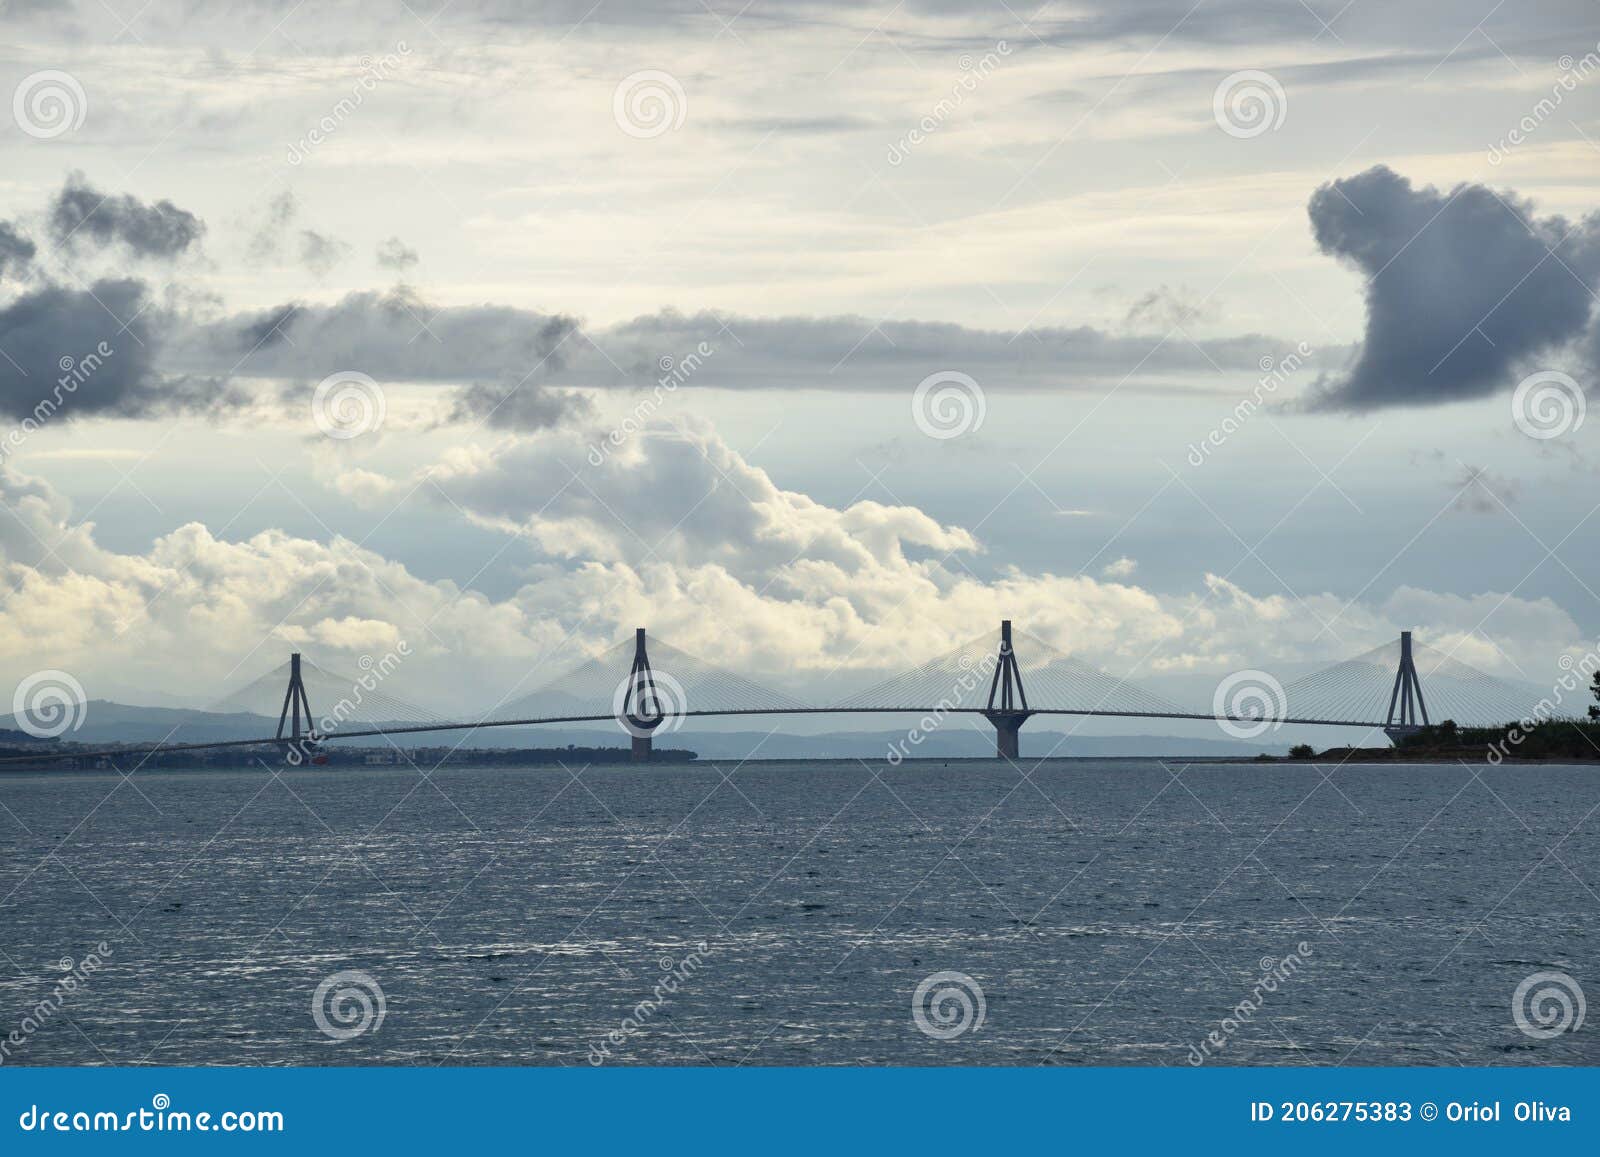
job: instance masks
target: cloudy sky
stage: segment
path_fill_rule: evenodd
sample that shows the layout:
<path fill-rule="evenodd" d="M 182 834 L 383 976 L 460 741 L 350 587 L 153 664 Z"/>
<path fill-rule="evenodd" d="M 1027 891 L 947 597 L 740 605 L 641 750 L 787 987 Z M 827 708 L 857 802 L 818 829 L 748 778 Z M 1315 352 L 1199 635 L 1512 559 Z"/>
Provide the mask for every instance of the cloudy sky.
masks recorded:
<path fill-rule="evenodd" d="M 1030 634 L 1121 675 L 1211 680 L 1243 666 L 1293 672 L 1362 652 L 1406 629 L 1479 668 L 1541 684 L 1600 636 L 1600 416 L 1581 417 L 1600 353 L 1600 11 L 1588 0 L 953 2 L 586 0 L 528 7 L 494 1 L 194 5 L 142 0 L 0 0 L 0 380 L 0 673 L 6 685 L 44 667 L 70 671 L 94 698 L 203 704 L 302 649 L 336 670 L 408 642 L 407 694 L 450 712 L 486 707 L 641 624 L 686 650 L 802 691 L 841 687 L 924 661 L 1011 618 Z"/>

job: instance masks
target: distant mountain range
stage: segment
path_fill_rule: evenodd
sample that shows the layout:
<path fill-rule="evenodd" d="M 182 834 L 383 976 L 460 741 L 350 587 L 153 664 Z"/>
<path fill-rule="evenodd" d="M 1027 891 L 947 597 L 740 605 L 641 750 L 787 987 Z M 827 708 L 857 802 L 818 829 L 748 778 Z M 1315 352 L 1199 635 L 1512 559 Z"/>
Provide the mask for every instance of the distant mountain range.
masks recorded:
<path fill-rule="evenodd" d="M 993 756 L 994 740 L 988 729 L 951 725 L 923 736 L 919 744 L 908 744 L 906 728 L 803 734 L 751 730 L 729 731 L 698 727 L 692 718 L 681 729 L 659 735 L 657 745 L 691 749 L 705 759 L 885 758 L 893 747 L 910 759 L 967 758 Z M 249 713 L 216 713 L 192 709 L 135 706 L 94 699 L 86 705 L 81 726 L 60 739 L 81 744 L 158 743 L 195 743 L 264 737 L 275 733 L 278 721 Z M 1287 746 L 1283 739 L 1267 744 L 1165 735 L 1068 735 L 1039 721 L 1022 731 L 1022 754 L 1101 757 L 1252 757 L 1263 752 L 1282 754 Z M 583 727 L 488 728 L 465 736 L 460 732 L 418 733 L 397 738 L 403 746 L 483 748 L 611 747 L 624 745 L 628 737 L 614 726 L 594 725 Z M 383 740 L 351 740 L 362 746 L 383 746 Z M 0 728 L 16 725 L 11 717 L 0 717 Z"/>

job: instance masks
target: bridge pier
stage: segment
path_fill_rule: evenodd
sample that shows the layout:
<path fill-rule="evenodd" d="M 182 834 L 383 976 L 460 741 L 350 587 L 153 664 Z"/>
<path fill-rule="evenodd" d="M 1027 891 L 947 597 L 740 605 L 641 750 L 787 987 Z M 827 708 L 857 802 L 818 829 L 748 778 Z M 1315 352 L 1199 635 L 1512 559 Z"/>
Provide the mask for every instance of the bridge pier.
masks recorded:
<path fill-rule="evenodd" d="M 997 711 L 985 712 L 985 716 L 996 729 L 996 757 L 1000 759 L 1013 760 L 1020 758 L 1019 743 L 1019 733 L 1023 724 L 1032 714 L 1027 711 Z"/>
<path fill-rule="evenodd" d="M 645 730 L 642 734 L 637 730 L 632 733 L 631 740 L 631 762 L 650 762 L 653 752 L 653 737 L 649 730 Z M 630 720 L 636 726 L 641 726 L 643 721 Z"/>

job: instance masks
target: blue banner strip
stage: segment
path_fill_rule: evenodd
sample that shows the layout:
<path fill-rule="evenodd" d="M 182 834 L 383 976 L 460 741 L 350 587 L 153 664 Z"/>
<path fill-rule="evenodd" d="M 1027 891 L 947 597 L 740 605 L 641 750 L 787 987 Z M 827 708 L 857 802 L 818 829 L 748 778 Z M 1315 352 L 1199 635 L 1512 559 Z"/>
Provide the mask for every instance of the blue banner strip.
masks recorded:
<path fill-rule="evenodd" d="M 132 1150 L 243 1145 L 307 1152 L 453 1153 L 466 1145 L 512 1145 L 516 1152 L 687 1154 L 992 1153 L 1023 1146 L 1055 1152 L 1099 1144 L 1145 1151 L 1162 1146 L 1225 1153 L 1416 1152 L 1419 1146 L 1448 1146 L 1452 1152 L 1600 1151 L 1600 1068 L 821 1069 L 7 1069 L 0 1070 L 0 1152 L 20 1154 L 89 1145 Z"/>

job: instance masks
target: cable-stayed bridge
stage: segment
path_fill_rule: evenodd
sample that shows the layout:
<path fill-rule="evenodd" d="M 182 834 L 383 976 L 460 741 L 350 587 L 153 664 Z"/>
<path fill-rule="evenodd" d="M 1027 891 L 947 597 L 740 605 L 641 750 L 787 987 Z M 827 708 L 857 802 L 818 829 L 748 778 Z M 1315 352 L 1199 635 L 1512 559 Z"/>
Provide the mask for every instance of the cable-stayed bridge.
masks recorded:
<path fill-rule="evenodd" d="M 256 738 L 118 748 L 104 753 L 62 752 L 60 758 L 278 745 L 294 763 L 313 757 L 323 742 L 512 727 L 614 721 L 630 735 L 634 760 L 649 760 L 654 739 L 695 717 L 885 714 L 913 715 L 924 732 L 951 714 L 981 715 L 995 730 L 997 758 L 1018 758 L 1020 730 L 1034 716 L 1083 716 L 1216 721 L 1237 738 L 1251 738 L 1281 724 L 1381 728 L 1393 739 L 1449 718 L 1461 726 L 1506 724 L 1533 715 L 1542 695 L 1536 690 L 1490 676 L 1401 634 L 1398 640 L 1284 684 L 1262 670 L 1239 671 L 1220 681 L 1209 708 L 1180 705 L 1128 679 L 1120 678 L 1028 637 L 1017 638 L 1008 619 L 996 636 L 979 637 L 923 664 L 832 702 L 813 703 L 776 690 L 647 637 L 645 629 L 530 692 L 472 719 L 447 718 L 387 693 L 383 685 L 402 660 L 392 655 L 379 664 L 364 659 L 361 676 L 341 677 L 293 654 L 287 663 L 216 702 L 212 710 L 278 717 L 276 733 Z"/>

